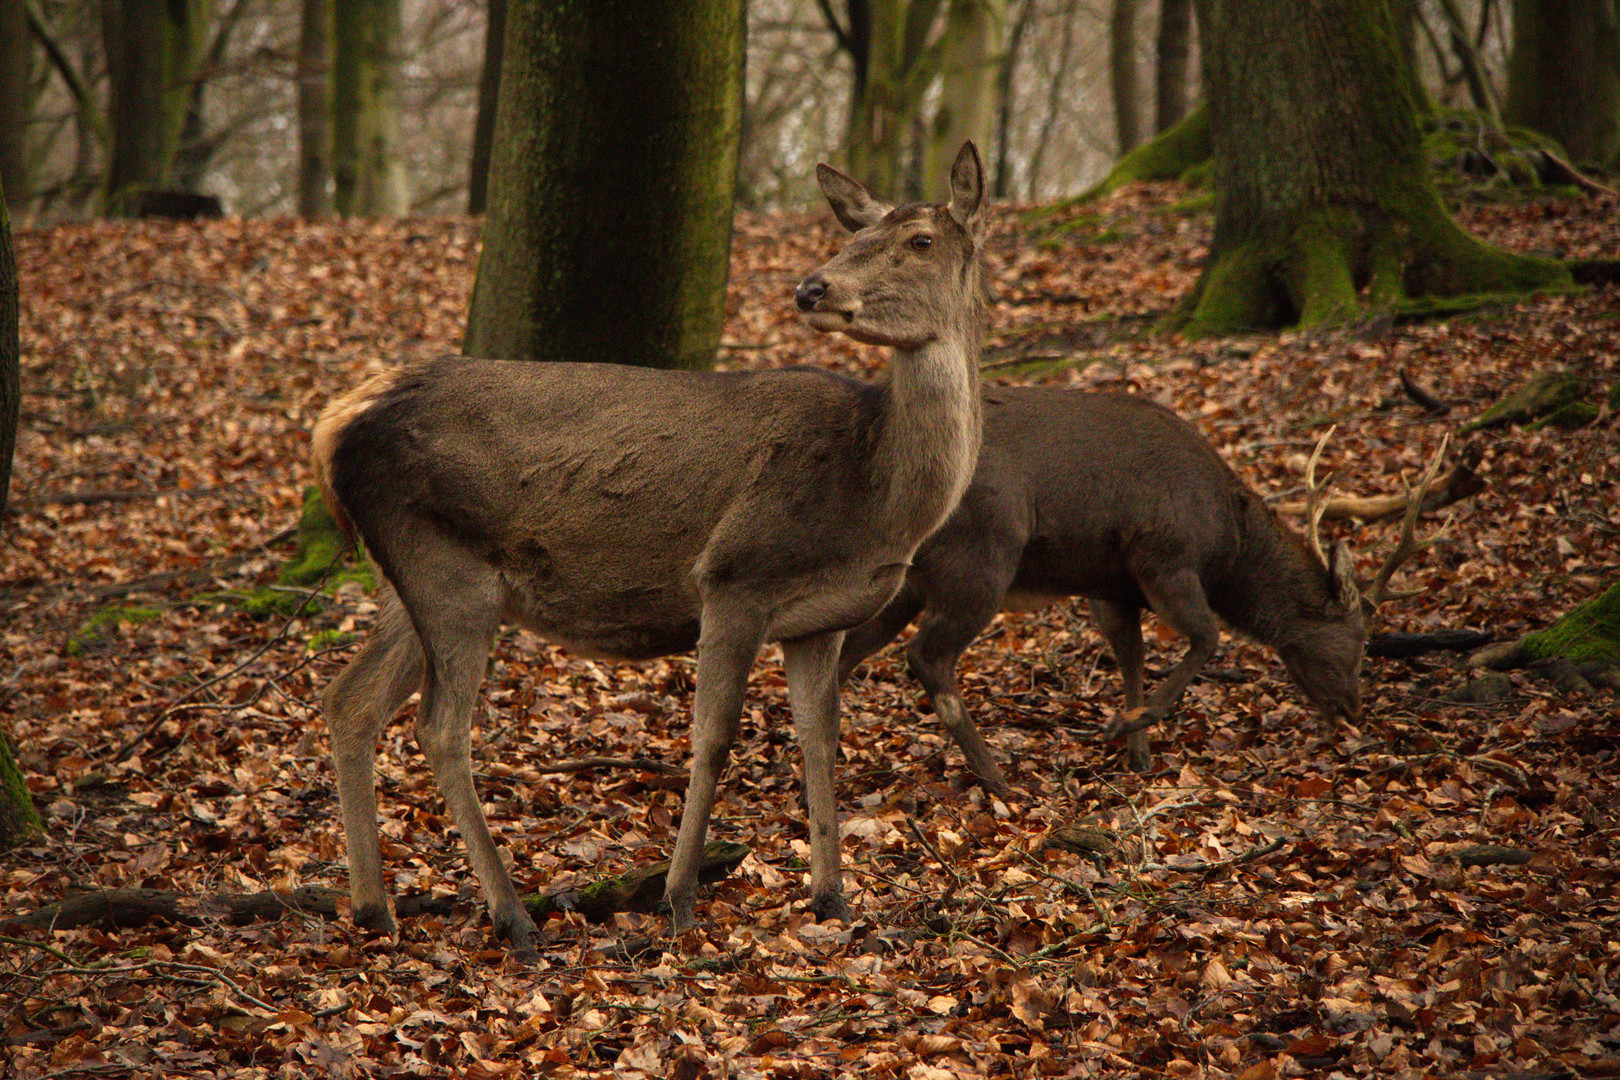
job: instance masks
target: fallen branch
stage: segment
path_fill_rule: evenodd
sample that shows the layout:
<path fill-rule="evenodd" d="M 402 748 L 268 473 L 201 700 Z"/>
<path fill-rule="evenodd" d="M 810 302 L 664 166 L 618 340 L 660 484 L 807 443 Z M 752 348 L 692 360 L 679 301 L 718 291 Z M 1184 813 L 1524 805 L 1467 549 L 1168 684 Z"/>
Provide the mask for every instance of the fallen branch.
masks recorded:
<path fill-rule="evenodd" d="M 1387 658 L 1409 658 L 1440 650 L 1459 651 L 1479 648 L 1492 640 L 1492 635 L 1486 632 L 1469 630 L 1442 630 L 1422 633 L 1383 633 L 1371 635 L 1366 646 L 1366 655 Z"/>
<path fill-rule="evenodd" d="M 555 774 L 581 772 L 600 768 L 615 769 L 626 769 L 656 772 L 663 775 L 684 778 L 688 777 L 688 770 L 657 759 L 639 758 L 588 757 L 579 759 L 572 759 L 534 767 L 535 772 L 541 774 Z"/>
<path fill-rule="evenodd" d="M 590 922 L 604 922 L 617 912 L 654 913 L 663 899 L 670 861 L 664 860 L 610 878 L 554 893 L 524 897 L 522 901 L 531 916 L 538 920 L 568 911 L 576 911 Z M 745 844 L 727 841 L 709 841 L 702 850 L 698 878 L 701 883 L 712 883 L 729 875 L 751 852 Z"/>
<path fill-rule="evenodd" d="M 174 891 L 138 888 L 109 889 L 79 894 L 16 918 L 13 923 L 28 929 L 65 930 L 92 927 L 106 931 L 137 928 L 159 920 L 180 925 L 200 925 L 215 917 L 235 924 L 278 919 L 289 914 L 313 915 L 328 920 L 338 919 L 339 901 L 348 899 L 347 891 L 321 886 L 306 886 L 291 890 L 270 890 L 249 894 L 215 893 L 196 898 Z M 402 916 L 449 913 L 452 901 L 446 897 L 419 895 L 398 898 L 395 909 Z"/>

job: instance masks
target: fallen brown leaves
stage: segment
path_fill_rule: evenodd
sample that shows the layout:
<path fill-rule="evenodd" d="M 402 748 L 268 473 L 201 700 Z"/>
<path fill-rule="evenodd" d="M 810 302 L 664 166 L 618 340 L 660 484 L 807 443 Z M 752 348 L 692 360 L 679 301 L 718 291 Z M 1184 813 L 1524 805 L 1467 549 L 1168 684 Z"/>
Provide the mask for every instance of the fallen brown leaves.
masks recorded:
<path fill-rule="evenodd" d="M 0 1076 L 826 1076 L 1380 1076 L 1620 1075 L 1619 720 L 1613 695 L 1571 700 L 1524 671 L 1495 706 L 1451 701 L 1469 675 L 1448 654 L 1368 662 L 1366 723 L 1333 729 L 1307 713 L 1266 651 L 1234 641 L 1155 739 L 1156 774 L 1122 774 L 1119 750 L 1091 738 L 1121 704 L 1117 675 L 1077 607 L 1004 617 L 964 661 L 963 692 L 1022 792 L 1006 803 L 961 786 L 961 766 L 890 649 L 858 674 L 847 694 L 840 787 L 847 877 L 860 920 L 819 926 L 802 911 L 805 841 L 783 678 L 769 658 L 758 669 L 713 831 L 754 848 L 737 873 L 706 891 L 701 931 L 671 944 L 658 917 L 551 918 L 541 965 L 519 970 L 490 944 L 477 891 L 403 717 L 384 732 L 379 807 L 393 888 L 450 898 L 451 913 L 405 919 L 397 944 L 307 913 L 238 925 L 203 895 L 343 884 L 342 847 L 316 694 L 349 646 L 309 643 L 314 632 L 362 628 L 374 609 L 354 585 L 312 617 L 249 617 L 215 593 L 274 581 L 306 482 L 306 430 L 322 403 L 376 361 L 455 350 L 474 267 L 477 229 L 467 221 L 319 224 L 233 220 L 200 226 L 88 225 L 21 233 L 25 411 L 0 586 L 0 702 L 51 833 L 0 863 L 6 912 L 21 914 L 85 888 L 158 887 L 192 898 L 188 921 L 127 929 L 13 930 L 0 955 Z M 1620 379 L 1616 290 L 1541 299 L 1442 322 L 1192 343 L 1147 335 L 1147 321 L 1191 285 L 1209 222 L 1171 208 L 1179 191 L 1155 186 L 1038 222 L 1007 214 L 991 255 L 998 297 L 989 373 L 1151 393 L 1187 414 L 1262 492 L 1292 498 L 1315 435 L 1338 423 L 1325 463 L 1346 495 L 1396 492 L 1448 432 L 1525 374 L 1561 365 Z M 543 891 L 661 859 L 680 813 L 681 779 L 645 762 L 684 766 L 693 665 L 688 657 L 635 666 L 586 661 L 519 634 L 499 644 L 476 733 L 481 792 L 522 887 Z M 1474 628 L 1506 637 L 1540 626 L 1620 575 L 1620 447 L 1610 415 L 1584 430 L 1476 434 L 1488 487 L 1396 585 L 1422 591 L 1379 612 L 1383 630 Z M 799 328 L 786 302 L 794 281 L 834 246 L 829 223 L 816 215 L 740 221 L 724 357 L 733 366 L 811 362 L 867 373 L 872 354 Z M 1504 244 L 1576 258 L 1614 252 L 1614 202 L 1553 201 L 1465 212 L 1464 222 Z M 1402 369 L 1453 407 L 1441 420 L 1400 395 Z M 1390 529 L 1351 534 L 1369 571 Z M 110 603 L 120 607 L 70 656 L 66 643 Z M 560 773 L 549 766 L 594 756 L 621 763 Z"/>

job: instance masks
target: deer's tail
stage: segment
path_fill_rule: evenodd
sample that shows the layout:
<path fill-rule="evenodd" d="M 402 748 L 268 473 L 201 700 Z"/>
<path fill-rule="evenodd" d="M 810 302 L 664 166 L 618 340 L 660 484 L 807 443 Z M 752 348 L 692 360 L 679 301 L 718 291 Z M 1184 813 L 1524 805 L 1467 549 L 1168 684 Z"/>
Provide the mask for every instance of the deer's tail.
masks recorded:
<path fill-rule="evenodd" d="M 311 436 L 312 468 L 317 486 L 323 500 L 338 526 L 351 542 L 359 544 L 352 520 L 333 486 L 333 460 L 344 432 L 353 420 L 364 412 L 396 380 L 395 372 L 378 372 L 354 388 L 330 401 L 314 425 Z"/>

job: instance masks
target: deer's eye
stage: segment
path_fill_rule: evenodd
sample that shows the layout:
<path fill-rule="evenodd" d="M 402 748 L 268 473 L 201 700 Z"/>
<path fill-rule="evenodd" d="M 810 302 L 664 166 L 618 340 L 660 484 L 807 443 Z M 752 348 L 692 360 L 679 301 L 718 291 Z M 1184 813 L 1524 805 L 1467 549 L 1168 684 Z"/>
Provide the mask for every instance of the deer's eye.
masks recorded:
<path fill-rule="evenodd" d="M 933 237 L 927 234 L 918 234 L 909 239 L 909 245 L 914 249 L 920 251 L 926 250 L 932 245 Z"/>

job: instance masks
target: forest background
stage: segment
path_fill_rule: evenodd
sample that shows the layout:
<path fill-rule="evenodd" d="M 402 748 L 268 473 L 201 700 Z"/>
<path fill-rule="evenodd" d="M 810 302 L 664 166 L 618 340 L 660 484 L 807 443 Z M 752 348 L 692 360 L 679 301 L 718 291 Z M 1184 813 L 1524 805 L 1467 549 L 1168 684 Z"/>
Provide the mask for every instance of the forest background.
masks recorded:
<path fill-rule="evenodd" d="M 14 1075 L 819 1075 L 851 1068 L 876 1075 L 1602 1076 L 1618 1074 L 1616 701 L 1603 664 L 1553 663 L 1496 672 L 1448 650 L 1368 660 L 1366 723 L 1334 726 L 1309 716 L 1270 652 L 1235 638 L 1154 741 L 1155 770 L 1133 775 L 1098 734 L 1121 709 L 1117 672 L 1078 605 L 1003 616 L 963 662 L 964 695 L 1018 789 L 1005 800 L 973 786 L 893 649 L 874 659 L 849 690 L 839 794 L 857 923 L 818 925 L 803 910 L 804 830 L 780 668 L 761 663 L 715 830 L 751 851 L 705 898 L 698 937 L 672 945 L 648 912 L 550 916 L 541 966 L 518 969 L 491 944 L 477 891 L 411 737 L 409 711 L 386 732 L 379 804 L 395 887 L 424 901 L 396 943 L 358 933 L 343 915 L 343 858 L 318 693 L 374 612 L 364 574 L 308 578 L 306 431 L 322 405 L 374 364 L 461 349 L 482 248 L 480 131 L 490 140 L 485 29 L 508 13 L 501 3 L 165 3 L 167 26 L 139 26 L 158 5 L 6 4 L 0 46 L 0 165 L 17 250 L 16 465 L 0 539 L 0 717 L 45 828 L 5 854 L 0 1061 Z M 1325 465 L 1348 494 L 1398 494 L 1448 434 L 1487 484 L 1406 572 L 1374 629 L 1508 644 L 1614 592 L 1620 544 L 1614 169 L 1620 111 L 1612 3 L 1396 3 L 1407 67 L 1423 88 L 1424 165 L 1463 228 L 1503 248 L 1576 269 L 1560 287 L 1338 319 L 1320 327 L 1179 335 L 1158 327 L 1198 286 L 1217 244 L 1208 150 L 1156 164 L 1200 102 L 1198 31 L 1190 3 L 751 3 L 718 363 L 731 369 L 805 362 L 876 377 L 882 357 L 797 327 L 787 297 L 838 242 L 824 212 L 807 211 L 817 159 L 856 169 L 889 194 L 938 196 L 938 147 L 972 134 L 987 151 L 1001 222 L 988 250 L 994 294 L 986 379 L 1147 393 L 1192 419 L 1234 468 L 1276 505 L 1295 500 L 1316 437 L 1336 424 Z M 500 643 L 475 733 L 481 793 L 524 888 L 558 893 L 662 857 L 680 812 L 693 665 L 688 657 L 635 666 L 584 661 L 520 634 Z M 1352 518 L 1328 524 L 1372 571 L 1397 529 Z M 1549 64 L 1514 67 L 1515 45 L 1562 16 Z M 1556 405 L 1486 416 L 1515 389 L 1556 382 Z M 897 126 L 872 122 L 877 91 L 903 90 Z M 1523 125 L 1536 94 L 1581 108 Z M 1181 645 L 1165 631 L 1151 644 L 1150 680 Z M 1547 70 L 1590 80 L 1572 93 Z"/>

